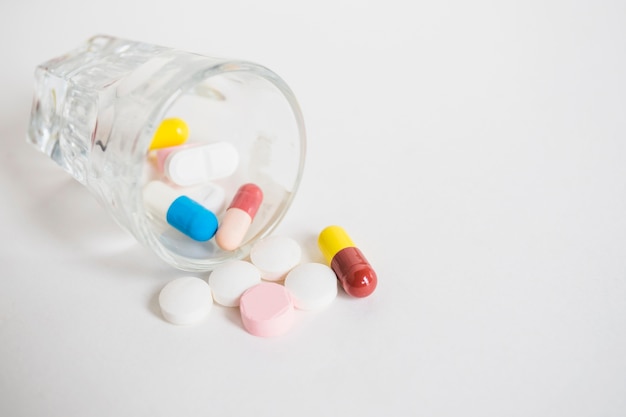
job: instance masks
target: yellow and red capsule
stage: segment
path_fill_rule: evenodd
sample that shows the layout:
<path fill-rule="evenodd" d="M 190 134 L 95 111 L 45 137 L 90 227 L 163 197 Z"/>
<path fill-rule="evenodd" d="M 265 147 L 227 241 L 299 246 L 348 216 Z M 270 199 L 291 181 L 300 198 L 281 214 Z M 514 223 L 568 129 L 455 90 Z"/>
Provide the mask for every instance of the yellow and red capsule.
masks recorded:
<path fill-rule="evenodd" d="M 318 245 L 322 253 L 340 281 L 346 293 L 355 297 L 366 297 L 373 293 L 377 285 L 377 275 L 367 260 L 362 253 L 355 245 L 344 229 L 338 226 L 327 226 L 320 234 L 318 240 Z"/>

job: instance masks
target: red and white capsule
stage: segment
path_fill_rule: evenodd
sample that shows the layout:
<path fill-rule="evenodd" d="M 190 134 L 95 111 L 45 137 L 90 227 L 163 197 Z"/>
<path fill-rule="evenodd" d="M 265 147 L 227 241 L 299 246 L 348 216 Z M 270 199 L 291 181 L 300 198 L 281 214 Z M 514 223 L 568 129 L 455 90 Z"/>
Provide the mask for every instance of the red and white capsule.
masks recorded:
<path fill-rule="evenodd" d="M 238 190 L 222 219 L 219 227 L 215 236 L 216 242 L 221 249 L 229 251 L 237 249 L 241 244 L 263 200 L 263 192 L 258 186 L 252 183 L 248 183 L 241 186 Z"/>

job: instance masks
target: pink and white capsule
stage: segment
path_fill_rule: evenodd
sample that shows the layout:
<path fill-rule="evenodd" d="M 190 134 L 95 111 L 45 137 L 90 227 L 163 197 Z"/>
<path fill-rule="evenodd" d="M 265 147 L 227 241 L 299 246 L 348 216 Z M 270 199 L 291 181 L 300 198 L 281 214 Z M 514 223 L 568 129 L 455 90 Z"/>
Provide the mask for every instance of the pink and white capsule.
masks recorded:
<path fill-rule="evenodd" d="M 263 192 L 258 186 L 252 183 L 248 183 L 243 185 L 239 188 L 226 212 L 223 217 L 220 225 L 215 236 L 216 242 L 220 248 L 228 251 L 237 249 L 242 242 L 263 200 Z"/>

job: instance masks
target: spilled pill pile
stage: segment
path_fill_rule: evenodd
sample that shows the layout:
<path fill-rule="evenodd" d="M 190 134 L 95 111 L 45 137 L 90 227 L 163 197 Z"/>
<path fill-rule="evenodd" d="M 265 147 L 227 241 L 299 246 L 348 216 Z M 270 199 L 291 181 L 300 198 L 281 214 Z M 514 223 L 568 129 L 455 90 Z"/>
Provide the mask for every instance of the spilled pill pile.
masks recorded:
<path fill-rule="evenodd" d="M 377 286 L 377 276 L 363 255 L 340 226 L 329 226 L 319 234 L 318 245 L 328 265 L 316 263 L 301 263 L 302 253 L 300 245 L 292 238 L 281 236 L 270 236 L 253 243 L 248 260 L 229 260 L 218 265 L 206 279 L 189 276 L 176 279 L 164 286 L 159 295 L 159 303 L 164 319 L 176 325 L 187 325 L 199 323 L 208 315 L 214 302 L 228 308 L 238 307 L 244 328 L 253 335 L 264 337 L 278 336 L 287 332 L 295 322 L 295 309 L 315 311 L 328 307 L 337 295 L 337 280 L 347 294 L 357 297 L 368 297 Z M 220 250 L 227 252 L 236 250 L 251 239 L 250 230 L 264 202 L 264 193 L 260 185 L 250 182 L 234 185 L 237 190 L 229 204 L 225 205 L 226 193 L 215 181 L 226 178 L 233 179 L 240 160 L 237 148 L 228 142 L 188 142 L 190 133 L 187 124 L 180 118 L 164 119 L 157 129 L 149 148 L 147 162 L 156 174 L 147 177 L 143 190 L 144 205 L 149 214 L 179 232 L 191 242 L 214 242 Z"/>
<path fill-rule="evenodd" d="M 364 257 L 344 256 L 339 259 L 330 261 L 334 268 L 318 263 L 301 263 L 301 248 L 295 240 L 281 236 L 272 236 L 256 242 L 250 254 L 250 262 L 242 260 L 233 260 L 225 262 L 212 271 L 206 281 L 193 277 L 180 278 L 170 282 L 160 291 L 159 302 L 165 319 L 174 324 L 195 324 L 201 322 L 209 313 L 214 302 L 225 307 L 239 307 L 242 322 L 245 329 L 254 336 L 269 337 L 285 334 L 295 322 L 295 309 L 313 311 L 319 311 L 329 306 L 336 297 L 338 277 L 349 277 L 340 281 L 346 293 L 359 297 L 365 297 L 373 292 L 377 284 L 376 274 Z M 318 243 L 323 253 L 345 244 L 348 235 L 338 226 L 329 226 L 320 233 Z M 355 246 L 347 246 L 341 249 L 358 250 Z"/>

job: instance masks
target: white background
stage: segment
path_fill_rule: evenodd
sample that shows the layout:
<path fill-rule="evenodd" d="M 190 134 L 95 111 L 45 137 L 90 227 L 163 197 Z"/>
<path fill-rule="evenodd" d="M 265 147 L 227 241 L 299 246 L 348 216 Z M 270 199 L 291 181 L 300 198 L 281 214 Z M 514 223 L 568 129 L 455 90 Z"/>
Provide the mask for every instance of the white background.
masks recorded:
<path fill-rule="evenodd" d="M 623 1 L 457 1 L 425 3 L 405 1 L 186 1 L 109 0 L 103 1 L 5 1 L 0 8 L 0 141 L 0 187 L 3 203 L 0 212 L 0 416 L 408 416 L 625 416 L 626 407 L 626 5 Z M 319 259 L 314 238 L 326 224 L 344 225 L 377 270 L 381 282 L 375 295 L 363 300 L 340 295 L 331 307 L 318 314 L 299 313 L 295 328 L 283 338 L 263 339 L 245 333 L 236 310 L 216 307 L 204 324 L 186 328 L 170 325 L 161 318 L 155 298 L 164 284 L 184 274 L 167 266 L 116 226 L 84 188 L 25 142 L 35 65 L 72 49 L 98 32 L 205 54 L 252 60 L 275 70 L 295 92 L 304 113 L 309 140 L 306 170 L 297 198 L 277 232 L 298 239 L 310 259 Z"/>

